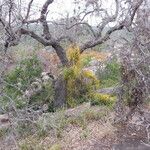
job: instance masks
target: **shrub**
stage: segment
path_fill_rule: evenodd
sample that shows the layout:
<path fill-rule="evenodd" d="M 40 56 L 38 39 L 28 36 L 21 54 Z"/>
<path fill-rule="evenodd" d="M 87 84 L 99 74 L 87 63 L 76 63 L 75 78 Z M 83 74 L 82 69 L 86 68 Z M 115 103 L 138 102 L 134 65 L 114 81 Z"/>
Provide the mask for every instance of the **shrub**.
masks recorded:
<path fill-rule="evenodd" d="M 13 100 L 14 103 L 17 108 L 23 108 L 23 107 L 33 103 L 36 104 L 48 102 L 52 100 L 53 89 L 52 86 L 52 82 L 50 81 L 41 85 L 42 86 L 42 90 L 40 92 L 33 95 L 28 99 L 22 95 L 26 94 L 25 93 L 27 89 L 28 90 L 30 91 L 30 88 L 33 82 L 41 77 L 42 69 L 41 63 L 39 61 L 37 57 L 33 55 L 29 58 L 24 59 L 20 62 L 18 64 L 15 69 L 11 71 L 7 74 L 5 75 L 4 79 L 6 83 L 4 87 L 5 96 L 2 97 L 3 107 L 7 108 L 10 99 Z"/>
<path fill-rule="evenodd" d="M 63 76 L 67 83 L 67 103 L 69 107 L 73 107 L 80 103 L 81 103 L 87 100 L 90 92 L 91 93 L 92 92 L 99 87 L 99 81 L 94 74 L 90 71 L 85 70 L 83 69 L 85 65 L 84 60 L 83 62 L 84 57 L 81 57 L 80 50 L 77 46 L 74 45 L 70 47 L 69 48 L 67 51 L 67 55 L 69 62 L 69 66 L 64 68 L 63 71 Z"/>
<path fill-rule="evenodd" d="M 53 84 L 51 80 L 47 80 L 49 81 L 46 81 L 46 83 L 42 83 L 42 88 L 40 92 L 36 93 L 32 96 L 31 95 L 30 102 L 30 103 L 39 104 L 43 104 L 48 103 L 49 107 L 48 105 L 49 108 L 48 109 L 49 111 L 53 111 L 53 103 L 52 105 L 53 101 L 53 97 L 54 93 Z"/>
<path fill-rule="evenodd" d="M 11 90 L 15 90 L 16 92 L 16 88 L 13 88 L 15 87 L 11 85 L 14 85 L 18 86 L 18 89 L 23 90 L 25 90 L 29 85 L 33 79 L 40 76 L 42 71 L 42 69 L 40 65 L 40 63 L 36 57 L 37 56 L 33 56 L 32 58 L 25 59 L 21 61 L 15 69 L 8 73 L 5 77 L 5 81 L 8 83 L 6 88 Z"/>
<path fill-rule="evenodd" d="M 113 106 L 114 102 L 115 103 L 116 98 L 117 97 L 106 94 L 94 93 L 90 95 L 91 105 L 100 105 Z"/>

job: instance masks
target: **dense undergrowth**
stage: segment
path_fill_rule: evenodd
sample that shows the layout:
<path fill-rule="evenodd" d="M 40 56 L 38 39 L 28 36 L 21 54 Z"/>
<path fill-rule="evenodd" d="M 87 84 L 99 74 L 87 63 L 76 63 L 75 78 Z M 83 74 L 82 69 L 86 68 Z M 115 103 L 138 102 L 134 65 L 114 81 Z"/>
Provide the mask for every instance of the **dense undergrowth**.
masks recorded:
<path fill-rule="evenodd" d="M 18 121 L 15 127 L 15 131 L 20 139 L 18 142 L 19 149 L 24 150 L 40 150 L 44 149 L 55 150 L 61 150 L 62 148 L 60 142 L 64 137 L 66 128 L 77 128 L 81 130 L 80 137 L 82 139 L 88 138 L 91 133 L 88 127 L 88 125 L 94 122 L 99 123 L 98 121 L 101 120 L 105 122 L 108 114 L 112 109 L 116 100 L 115 95 L 103 94 L 97 92 L 98 88 L 113 86 L 117 84 L 119 80 L 119 65 L 114 61 L 106 65 L 106 67 L 101 73 L 95 74 L 90 70 L 85 69 L 90 65 L 91 60 L 98 54 L 94 52 L 90 53 L 80 54 L 80 50 L 77 46 L 73 45 L 67 49 L 67 57 L 69 61 L 68 66 L 60 69 L 62 75 L 66 81 L 67 85 L 67 108 L 57 109 L 55 113 L 49 111 L 54 110 L 53 106 L 54 96 L 54 92 L 53 79 L 46 76 L 46 80 L 42 78 L 43 72 L 42 64 L 41 63 L 37 56 L 33 54 L 21 60 L 17 63 L 16 67 L 5 74 L 4 79 L 4 95 L 0 99 L 1 106 L 3 110 L 10 111 L 15 107 L 19 110 L 24 110 L 28 108 L 34 109 L 35 112 L 42 108 L 46 103 L 47 108 L 45 113 L 42 112 L 43 115 L 33 122 L 29 120 Z M 49 143 L 43 147 L 43 143 L 40 142 L 47 137 L 57 140 L 55 142 Z M 9 134 L 9 130 L 4 130 L 1 132 L 0 130 L 0 136 L 4 137 Z M 27 95 L 31 92 L 33 88 L 38 89 L 40 86 L 40 90 L 36 92 L 29 97 Z M 84 109 L 84 104 L 90 105 L 88 108 Z M 105 56 L 97 56 L 99 59 Z M 67 112 L 71 106 L 71 112 Z M 22 114 L 19 116 L 26 118 L 26 116 L 21 116 Z M 111 84 L 108 84 L 111 79 Z M 83 105 L 83 107 L 79 107 Z M 71 113 L 73 110 L 73 114 Z"/>
<path fill-rule="evenodd" d="M 51 99 L 52 101 L 53 92 L 52 88 L 52 84 L 49 80 L 47 83 L 43 83 L 41 84 L 42 88 L 41 88 L 40 92 L 34 94 L 29 98 L 25 96 L 27 93 L 31 92 L 32 88 L 37 88 L 39 82 L 37 81 L 40 79 L 42 71 L 42 67 L 40 62 L 35 55 L 34 55 L 29 58 L 26 58 L 19 62 L 15 68 L 11 71 L 5 75 L 4 80 L 5 85 L 4 86 L 4 96 L 0 97 L 2 98 L 0 99 L 4 110 L 6 109 L 10 109 L 8 108 L 13 107 L 9 105 L 13 102 L 14 107 L 21 109 L 22 108 L 31 105 L 35 104 L 38 105 L 41 103 L 50 102 Z"/>
<path fill-rule="evenodd" d="M 65 81 L 66 79 L 67 85 L 67 92 L 68 90 L 67 100 L 68 106 L 72 107 L 76 106 L 81 103 L 85 102 L 90 101 L 92 105 L 106 105 L 108 106 L 113 105 L 114 101 L 115 101 L 115 97 L 111 96 L 111 95 L 96 93 L 96 90 L 100 88 L 100 84 L 101 80 L 99 80 L 95 74 L 90 70 L 83 69 L 90 63 L 91 57 L 91 52 L 90 55 L 85 54 L 81 55 L 80 53 L 80 49 L 76 46 L 74 45 L 68 48 L 67 54 L 69 62 L 69 67 L 65 68 L 64 67 L 63 73 Z M 94 54 L 95 57 L 95 54 L 96 53 L 92 53 L 92 55 Z"/>
<path fill-rule="evenodd" d="M 92 71 L 85 69 L 90 63 L 93 57 L 98 57 L 98 59 L 102 59 L 106 57 L 105 55 L 101 56 L 95 56 L 98 54 L 94 52 L 86 53 L 80 54 L 80 49 L 75 45 L 71 45 L 67 50 L 67 56 L 69 61 L 69 65 L 62 69 L 63 76 L 67 83 L 67 107 L 74 107 L 84 102 L 88 102 L 90 101 L 92 105 L 103 105 L 112 106 L 116 99 L 114 95 L 102 94 L 96 92 L 96 90 L 103 87 L 107 87 L 112 86 L 117 84 L 119 80 L 119 64 L 114 60 L 106 65 L 106 68 L 96 76 Z M 42 67 L 41 63 L 36 55 L 32 54 L 31 56 L 19 61 L 15 68 L 5 75 L 4 78 L 5 83 L 4 90 L 5 95 L 1 99 L 1 105 L 4 109 L 8 109 L 12 101 L 16 107 L 20 109 L 26 107 L 31 106 L 35 106 L 47 104 L 49 106 L 49 110 L 53 110 L 53 103 L 54 99 L 53 94 L 54 96 L 54 91 L 53 87 L 52 80 L 48 80 L 45 82 L 41 81 Z M 34 88 L 39 88 L 39 83 L 41 87 L 41 90 L 29 97 L 23 96 L 30 92 Z"/>

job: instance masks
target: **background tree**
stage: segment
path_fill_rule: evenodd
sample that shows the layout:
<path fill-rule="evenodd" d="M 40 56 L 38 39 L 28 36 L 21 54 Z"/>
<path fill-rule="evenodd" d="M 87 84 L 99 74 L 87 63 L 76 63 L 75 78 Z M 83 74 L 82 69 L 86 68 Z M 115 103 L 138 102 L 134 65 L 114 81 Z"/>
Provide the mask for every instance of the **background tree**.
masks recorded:
<path fill-rule="evenodd" d="M 21 38 L 26 35 L 31 37 L 46 47 L 49 46 L 53 47 L 57 54 L 63 66 L 68 65 L 68 61 L 66 56 L 66 52 L 61 43 L 65 39 L 74 42 L 80 46 L 80 51 L 82 52 L 87 49 L 102 44 L 109 39 L 111 34 L 117 30 L 121 30 L 125 28 L 129 29 L 134 21 L 137 11 L 142 4 L 143 0 L 139 0 L 135 1 L 131 0 L 130 1 L 124 0 L 114 0 L 114 5 L 115 7 L 113 11 L 104 7 L 104 1 L 100 0 L 91 1 L 89 0 L 78 2 L 80 1 L 75 0 L 75 6 L 74 13 L 72 17 L 66 17 L 70 19 L 62 18 L 68 21 L 61 23 L 57 22 L 48 20 L 48 16 L 52 12 L 48 10 L 51 8 L 51 4 L 54 3 L 54 0 L 46 0 L 42 7 L 40 9 L 39 14 L 40 14 L 38 18 L 33 17 L 35 16 L 33 9 L 33 4 L 32 6 L 34 0 L 30 0 L 26 8 L 21 1 L 11 0 L 5 0 L 1 2 L 0 9 L 0 22 L 3 27 L 5 35 L 3 39 L 4 43 L 5 51 L 10 47 L 19 44 Z M 82 27 L 80 26 L 85 27 L 90 36 L 82 43 L 76 43 L 79 42 L 75 39 L 72 39 L 71 33 L 72 29 L 78 30 L 77 26 L 78 27 Z M 56 95 L 55 99 L 56 103 L 61 99 L 64 104 L 65 100 L 66 92 L 65 83 L 62 79 L 56 81 L 55 87 L 56 91 Z M 69 34 L 66 35 L 66 32 L 60 36 L 56 37 L 51 33 L 50 26 L 51 23 L 57 23 L 58 27 L 64 25 Z M 97 18 L 96 28 L 89 23 L 87 19 L 91 15 Z M 29 27 L 33 26 L 31 25 L 42 26 L 42 33 L 40 34 Z M 110 26 L 108 30 L 104 32 L 105 28 Z M 113 23 L 112 27 L 109 23 Z M 64 85 L 64 88 L 61 86 Z"/>
<path fill-rule="evenodd" d="M 145 0 L 140 8 L 137 12 L 137 17 L 132 27 L 130 27 L 129 32 L 131 32 L 133 36 L 132 40 L 128 41 L 129 40 L 126 40 L 126 44 L 122 48 L 122 50 L 120 54 L 122 62 L 122 78 L 121 82 L 122 86 L 120 91 L 120 95 L 117 108 L 118 113 L 120 118 L 125 120 L 132 116 L 132 113 L 133 115 L 135 111 L 141 112 L 141 106 L 147 102 L 149 98 L 150 90 L 149 86 L 150 82 L 149 78 L 150 68 L 149 69 L 150 63 L 150 22 L 148 14 L 150 13 L 150 8 L 148 5 L 148 0 Z M 130 107 L 129 111 L 126 111 L 125 106 L 125 102 Z"/>

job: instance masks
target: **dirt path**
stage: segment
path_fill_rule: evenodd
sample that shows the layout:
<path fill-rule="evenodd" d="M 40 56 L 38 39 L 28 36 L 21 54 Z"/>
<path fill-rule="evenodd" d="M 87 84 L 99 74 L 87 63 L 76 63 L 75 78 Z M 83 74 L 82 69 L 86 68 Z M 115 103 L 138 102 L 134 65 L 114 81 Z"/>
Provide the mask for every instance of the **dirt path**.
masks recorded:
<path fill-rule="evenodd" d="M 65 116 L 70 117 L 73 119 L 78 118 L 78 117 L 85 108 L 86 116 L 90 119 L 83 127 L 83 123 L 78 120 L 79 122 L 74 122 L 76 121 L 72 119 L 73 123 L 69 124 L 64 128 L 61 131 L 61 138 L 57 138 L 53 135 L 54 133 L 55 132 L 51 132 L 47 136 L 42 138 L 37 141 L 36 140 L 36 136 L 29 136 L 26 145 L 29 144 L 34 145 L 34 149 L 32 150 L 37 150 L 36 146 L 37 144 L 41 144 L 44 150 L 50 149 L 47 146 L 47 145 L 51 146 L 56 144 L 60 144 L 61 145 L 61 149 L 59 150 L 150 150 L 150 146 L 147 146 L 148 140 L 146 128 L 148 122 L 146 122 L 142 121 L 140 116 L 139 115 L 135 115 L 126 125 L 120 125 L 113 126 L 111 119 L 109 120 L 113 114 L 113 112 L 106 117 L 99 117 L 102 119 L 98 119 L 97 116 L 99 113 L 98 114 L 95 112 L 100 112 L 100 114 L 104 111 L 102 108 L 96 107 L 90 107 L 90 105 L 88 104 L 83 105 L 73 109 L 70 109 L 66 111 Z M 17 150 L 19 149 L 15 148 L 14 142 L 11 136 L 6 135 L 5 139 L 0 138 L 0 150 L 11 150 L 15 149 Z M 150 116 L 150 112 L 148 110 L 147 113 L 147 117 Z M 59 114 L 55 114 L 57 118 Z M 91 110 L 87 112 L 86 111 L 88 110 L 90 109 Z M 96 113 L 97 115 L 94 114 Z"/>

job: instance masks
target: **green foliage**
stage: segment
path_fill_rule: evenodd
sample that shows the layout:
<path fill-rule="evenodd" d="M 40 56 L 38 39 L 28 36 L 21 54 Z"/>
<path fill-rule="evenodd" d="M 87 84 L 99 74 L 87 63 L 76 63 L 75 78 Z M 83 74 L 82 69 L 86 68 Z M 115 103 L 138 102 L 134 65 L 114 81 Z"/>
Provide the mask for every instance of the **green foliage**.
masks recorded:
<path fill-rule="evenodd" d="M 76 46 L 72 46 L 68 49 L 67 54 L 70 66 L 63 69 L 63 76 L 67 83 L 67 103 L 69 107 L 74 107 L 79 104 L 83 102 L 88 100 L 88 98 L 89 94 L 99 87 L 99 81 L 94 74 L 90 71 L 85 70 L 83 69 L 85 65 L 89 62 L 89 59 L 86 63 L 84 60 L 84 58 L 81 58 L 80 49 Z"/>
<path fill-rule="evenodd" d="M 7 101 L 8 103 L 11 98 L 14 101 L 17 108 L 21 108 L 27 105 L 28 103 L 27 99 L 22 97 L 25 92 L 30 86 L 32 82 L 36 79 L 40 78 L 42 71 L 42 67 L 39 61 L 35 55 L 34 57 L 34 55 L 29 58 L 27 58 L 21 61 L 14 70 L 5 75 L 5 78 L 6 84 L 4 88 L 4 92 L 6 93 L 7 97 L 4 97 L 2 98 L 3 106 L 7 106 Z M 29 99 L 30 104 L 40 104 L 49 103 L 49 107 L 51 107 L 53 98 L 53 91 L 52 81 L 50 80 L 47 81 L 42 83 L 39 83 L 42 87 L 41 91 L 38 93 L 36 93 L 30 97 L 30 101 Z"/>
<path fill-rule="evenodd" d="M 14 85 L 19 83 L 24 86 L 21 86 L 20 90 L 24 90 L 30 83 L 35 77 L 39 77 L 41 75 L 42 69 L 40 65 L 40 63 L 36 56 L 31 57 L 33 58 L 28 58 L 21 61 L 15 69 L 8 74 L 6 75 L 5 80 L 7 82 Z M 12 86 L 8 85 L 8 87 L 13 88 Z"/>
<path fill-rule="evenodd" d="M 106 67 L 103 72 L 100 72 L 98 73 L 100 81 L 101 81 L 101 87 L 105 88 L 106 87 L 110 87 L 115 85 L 119 82 L 120 78 L 120 65 L 115 59 L 110 62 L 106 64 Z"/>
<path fill-rule="evenodd" d="M 7 107 L 7 103 L 11 101 L 9 100 L 13 100 L 14 101 L 17 108 L 21 108 L 25 106 L 26 104 L 26 103 L 25 99 L 22 98 L 23 94 L 25 91 L 34 80 L 36 78 L 40 77 L 42 70 L 41 65 L 39 61 L 36 56 L 33 55 L 32 57 L 24 59 L 19 63 L 18 64 L 15 69 L 14 69 L 7 74 L 5 75 L 4 79 L 6 83 L 4 88 L 4 92 L 7 96 L 8 97 L 4 96 L 6 97 L 3 96 L 1 100 L 2 100 L 3 104 Z"/>
<path fill-rule="evenodd" d="M 53 104 L 52 103 L 53 99 L 54 91 L 52 83 L 52 81 L 51 80 L 47 81 L 47 82 L 42 84 L 42 90 L 38 93 L 34 94 L 30 99 L 30 102 L 36 104 L 48 103 L 49 105 L 49 112 L 50 111 L 52 111 L 52 107 L 51 109 L 50 106 L 51 108 Z"/>
<path fill-rule="evenodd" d="M 38 59 L 37 60 L 36 56 L 34 56 L 31 58 L 25 59 L 21 61 L 15 69 L 10 72 L 5 76 L 5 81 L 9 84 L 5 87 L 9 90 L 11 90 L 15 92 L 17 89 L 13 86 L 11 85 L 15 85 L 18 86 L 18 92 L 22 90 L 25 90 L 27 86 L 28 87 L 32 80 L 41 75 L 42 69 L 40 65 L 40 63 Z"/>
<path fill-rule="evenodd" d="M 95 75 L 92 74 L 92 72 L 88 71 L 85 70 L 81 72 L 81 69 L 85 66 L 90 62 L 90 58 L 89 57 L 86 64 L 83 58 L 87 58 L 88 57 L 82 57 L 79 55 L 77 55 L 83 59 L 78 59 L 79 61 L 75 64 L 78 64 L 74 66 L 66 69 L 68 71 L 65 75 L 65 77 L 70 77 L 68 78 L 72 81 L 74 78 L 79 79 L 76 81 L 78 81 L 76 85 L 75 81 L 72 85 L 74 85 L 69 89 L 71 89 L 73 94 L 72 95 L 76 93 L 76 92 L 78 93 L 76 97 L 78 98 L 77 100 L 72 97 L 74 96 L 71 96 L 70 101 L 72 102 L 72 104 L 76 105 L 76 103 L 73 103 L 74 102 L 83 102 L 88 100 L 86 99 L 90 99 L 93 106 L 94 105 L 104 105 L 111 106 L 114 104 L 115 98 L 115 97 L 108 95 L 101 95 L 96 93 L 96 95 L 92 94 L 99 86 L 99 80 L 101 84 L 101 87 L 108 87 L 116 85 L 119 82 L 120 78 L 120 66 L 118 62 L 115 59 L 109 63 L 106 64 L 106 68 L 101 74 L 100 72 L 99 78 L 100 80 L 97 79 Z M 73 49 L 72 51 L 74 52 Z M 81 82 L 81 86 L 80 84 Z M 81 91 L 81 95 L 80 93 Z M 84 82 L 85 81 L 87 82 Z"/>
<path fill-rule="evenodd" d="M 94 93 L 90 95 L 91 103 L 91 105 L 105 105 L 110 107 L 113 106 L 114 102 L 115 103 L 116 98 L 117 97 L 106 94 Z"/>

